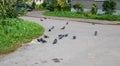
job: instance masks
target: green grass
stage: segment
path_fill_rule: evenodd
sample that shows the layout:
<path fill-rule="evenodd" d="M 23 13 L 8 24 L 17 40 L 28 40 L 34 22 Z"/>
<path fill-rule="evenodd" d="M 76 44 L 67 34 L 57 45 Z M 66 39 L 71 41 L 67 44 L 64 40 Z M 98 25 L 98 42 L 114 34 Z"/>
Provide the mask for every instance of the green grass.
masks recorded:
<path fill-rule="evenodd" d="M 0 55 L 3 54 L 9 53 L 16 50 L 18 48 L 23 44 L 30 41 L 35 38 L 38 37 L 44 33 L 44 28 L 41 26 L 35 23 L 28 21 L 22 20 L 24 19 L 16 18 L 8 18 L 6 19 L 0 19 Z"/>
<path fill-rule="evenodd" d="M 55 11 L 53 12 L 47 11 L 43 13 L 44 15 L 51 16 L 64 17 L 75 18 L 79 18 L 92 19 L 106 20 L 111 21 L 120 21 L 120 15 L 111 15 L 103 14 L 99 15 L 101 14 L 96 15 L 89 13 L 79 13 L 79 14 L 74 12 L 66 11 Z"/>

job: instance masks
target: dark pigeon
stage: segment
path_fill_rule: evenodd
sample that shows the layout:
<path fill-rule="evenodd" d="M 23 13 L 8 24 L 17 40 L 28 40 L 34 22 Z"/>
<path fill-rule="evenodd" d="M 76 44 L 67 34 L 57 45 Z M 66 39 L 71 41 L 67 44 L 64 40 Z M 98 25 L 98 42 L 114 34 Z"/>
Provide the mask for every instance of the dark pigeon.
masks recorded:
<path fill-rule="evenodd" d="M 63 35 L 58 35 L 58 38 L 61 39 L 65 36 Z"/>
<path fill-rule="evenodd" d="M 57 36 L 59 37 L 63 35 L 61 34 L 59 35 Z"/>
<path fill-rule="evenodd" d="M 46 40 L 42 40 L 42 43 L 46 43 L 47 41 Z"/>
<path fill-rule="evenodd" d="M 39 42 L 46 43 L 47 41 L 42 38 L 36 40 Z"/>
<path fill-rule="evenodd" d="M 40 42 L 44 39 L 40 38 L 42 39 L 37 39 L 38 42 Z"/>
<path fill-rule="evenodd" d="M 40 21 L 43 21 L 43 19 L 40 19 Z"/>
<path fill-rule="evenodd" d="M 56 58 L 52 59 L 52 60 L 57 63 L 61 61 L 59 60 L 61 59 Z"/>
<path fill-rule="evenodd" d="M 68 25 L 68 22 L 66 22 L 66 25 Z"/>
<path fill-rule="evenodd" d="M 46 19 L 48 18 L 44 17 L 42 18 Z"/>
<path fill-rule="evenodd" d="M 65 34 L 64 37 L 68 37 L 68 34 Z"/>
<path fill-rule="evenodd" d="M 45 35 L 44 34 L 44 38 L 49 38 L 49 36 Z"/>
<path fill-rule="evenodd" d="M 51 32 L 51 29 L 47 30 L 50 32 Z"/>
<path fill-rule="evenodd" d="M 92 24 L 93 25 L 95 25 L 94 21 Z"/>
<path fill-rule="evenodd" d="M 53 44 L 56 44 L 57 43 L 57 39 L 54 39 Z"/>
<path fill-rule="evenodd" d="M 76 36 L 73 36 L 73 39 L 76 39 Z"/>
<path fill-rule="evenodd" d="M 65 26 L 64 26 L 60 29 L 63 30 L 65 29 Z"/>
<path fill-rule="evenodd" d="M 51 29 L 54 29 L 54 26 L 52 26 Z"/>
<path fill-rule="evenodd" d="M 97 36 L 98 32 L 96 30 L 94 33 L 94 36 Z"/>

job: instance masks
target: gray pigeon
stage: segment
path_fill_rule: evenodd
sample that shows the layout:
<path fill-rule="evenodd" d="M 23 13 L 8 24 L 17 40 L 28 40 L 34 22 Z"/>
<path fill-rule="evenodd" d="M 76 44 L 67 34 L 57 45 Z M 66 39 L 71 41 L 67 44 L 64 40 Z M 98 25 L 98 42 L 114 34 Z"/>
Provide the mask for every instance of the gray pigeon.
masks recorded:
<path fill-rule="evenodd" d="M 73 36 L 73 39 L 76 39 L 76 36 Z"/>
<path fill-rule="evenodd" d="M 44 17 L 42 18 L 46 19 L 48 18 Z"/>
<path fill-rule="evenodd" d="M 54 26 L 52 26 L 51 29 L 54 29 Z"/>
<path fill-rule="evenodd" d="M 37 39 L 38 43 L 39 42 L 43 41 L 41 39 Z"/>
<path fill-rule="evenodd" d="M 68 37 L 68 34 L 65 34 L 64 37 Z"/>
<path fill-rule="evenodd" d="M 45 35 L 44 34 L 44 38 L 49 38 L 49 36 Z"/>
<path fill-rule="evenodd" d="M 94 21 L 92 24 L 93 25 L 95 25 Z"/>
<path fill-rule="evenodd" d="M 97 36 L 98 32 L 96 30 L 94 33 L 94 36 Z"/>
<path fill-rule="evenodd" d="M 61 39 L 65 36 L 61 34 L 57 36 L 59 37 L 57 38 Z"/>
<path fill-rule="evenodd" d="M 42 38 L 36 40 L 39 42 L 46 43 L 47 41 Z"/>
<path fill-rule="evenodd" d="M 40 21 L 43 21 L 43 19 L 40 19 Z"/>
<path fill-rule="evenodd" d="M 66 22 L 66 25 L 68 25 L 68 22 Z"/>
<path fill-rule="evenodd" d="M 60 29 L 63 30 L 65 29 L 65 26 L 64 26 Z"/>
<path fill-rule="evenodd" d="M 53 44 L 56 44 L 57 43 L 57 39 L 54 39 Z"/>
<path fill-rule="evenodd" d="M 46 40 L 42 40 L 42 43 L 46 43 L 47 41 Z"/>

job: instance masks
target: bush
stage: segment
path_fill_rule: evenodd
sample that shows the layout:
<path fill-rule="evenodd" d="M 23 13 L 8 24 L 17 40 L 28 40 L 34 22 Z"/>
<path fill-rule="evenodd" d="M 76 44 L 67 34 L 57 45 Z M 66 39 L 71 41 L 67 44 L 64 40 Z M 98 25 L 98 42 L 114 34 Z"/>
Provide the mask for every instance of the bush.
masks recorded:
<path fill-rule="evenodd" d="M 76 4 L 74 5 L 73 6 L 73 7 L 76 11 L 78 13 L 85 11 L 84 10 L 83 6 L 80 4 Z"/>
<path fill-rule="evenodd" d="M 35 7 L 37 9 L 41 9 L 42 7 L 42 5 L 40 4 L 36 4 Z"/>
<path fill-rule="evenodd" d="M 96 14 L 98 9 L 96 5 L 97 4 L 93 4 L 91 8 L 91 12 L 92 14 Z"/>
<path fill-rule="evenodd" d="M 55 10 L 55 6 L 53 4 L 49 4 L 48 3 L 47 8 L 49 11 L 54 11 Z"/>
<path fill-rule="evenodd" d="M 51 3 L 50 3 L 46 5 L 47 7 L 46 8 L 50 11 L 54 11 L 56 9 L 57 5 L 57 1 L 55 0 L 50 0 Z"/>
<path fill-rule="evenodd" d="M 66 3 L 63 9 L 65 11 L 70 11 L 71 8 L 69 4 Z"/>
<path fill-rule="evenodd" d="M 36 4 L 34 0 L 32 3 L 32 8 L 35 9 Z"/>
<path fill-rule="evenodd" d="M 45 1 L 41 4 L 44 9 L 47 5 L 47 4 Z"/>
<path fill-rule="evenodd" d="M 116 7 L 115 9 L 116 5 L 116 2 L 112 0 L 108 0 L 104 1 L 104 2 L 102 6 L 103 6 L 103 11 L 105 11 L 105 14 L 111 14 L 115 11 Z"/>
<path fill-rule="evenodd" d="M 88 12 L 84 13 L 84 16 L 89 17 L 93 16 L 92 15 L 92 13 L 91 12 Z"/>
<path fill-rule="evenodd" d="M 19 16 L 24 15 L 26 13 L 26 9 L 23 8 L 19 9 L 18 9 L 12 5 L 15 5 L 11 3 L 6 3 L 4 6 L 1 2 L 0 4 L 0 17 L 3 18 L 15 18 Z"/>
<path fill-rule="evenodd" d="M 63 1 L 61 0 L 57 0 L 57 9 L 61 11 L 62 10 L 64 9 L 65 5 Z"/>

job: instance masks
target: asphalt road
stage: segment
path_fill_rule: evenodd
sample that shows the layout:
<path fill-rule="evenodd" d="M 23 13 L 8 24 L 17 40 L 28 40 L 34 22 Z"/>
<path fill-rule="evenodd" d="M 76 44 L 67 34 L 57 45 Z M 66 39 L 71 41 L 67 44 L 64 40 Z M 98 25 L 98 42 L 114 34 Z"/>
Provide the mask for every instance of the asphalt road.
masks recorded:
<path fill-rule="evenodd" d="M 21 17 L 24 19 L 28 20 L 33 21 L 44 26 L 46 30 L 44 34 L 49 36 L 49 38 L 44 38 L 44 36 L 40 37 L 47 41 L 47 43 L 45 43 L 39 42 L 35 39 L 29 43 L 25 45 L 16 51 L 2 58 L 0 58 L 0 66 L 120 66 L 120 26 L 118 25 L 106 25 L 94 24 L 78 22 L 67 20 L 63 20 L 47 19 L 41 18 L 25 17 Z M 57 36 L 61 34 L 63 35 L 68 34 L 68 36 L 61 39 Z M 57 43 L 55 44 L 53 44 L 54 39 L 57 39 Z M 48 31 L 53 25 L 54 27 L 51 31 L 51 32 Z M 65 27 L 65 29 L 61 30 L 61 29 L 64 25 Z M 76 36 L 75 39 L 73 39 L 73 36 Z M 68 25 L 65 24 L 68 22 Z M 40 20 L 42 19 L 43 21 Z M 96 33 L 96 37 L 95 35 Z"/>

